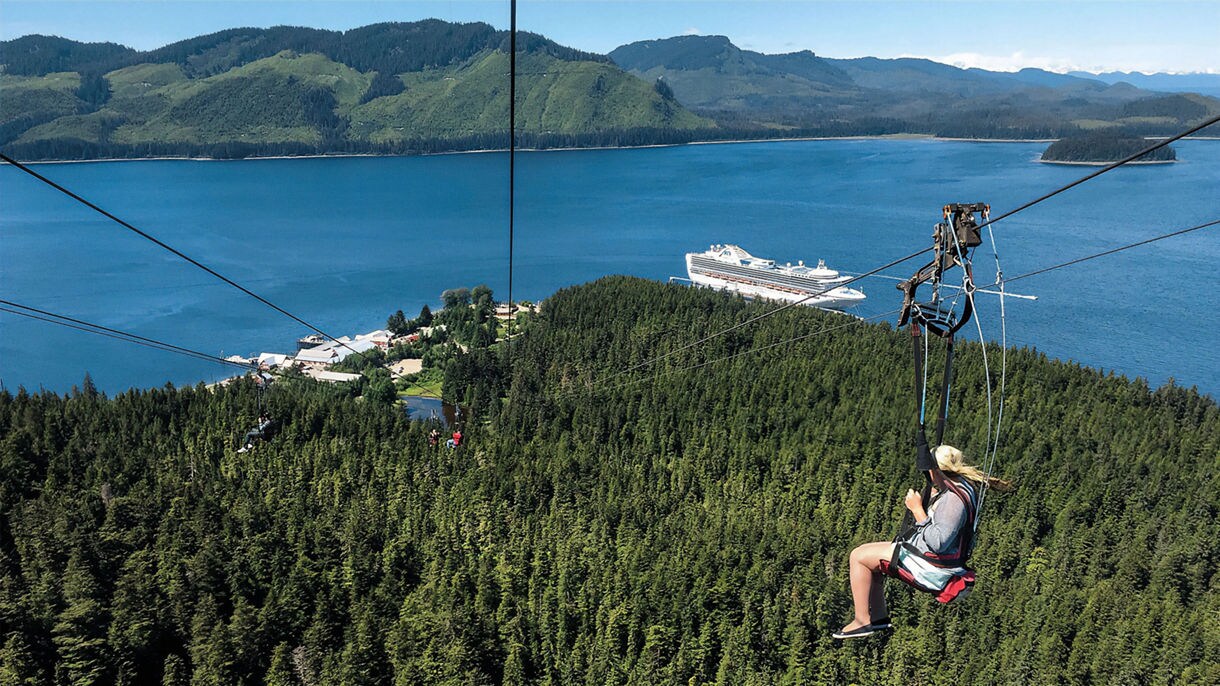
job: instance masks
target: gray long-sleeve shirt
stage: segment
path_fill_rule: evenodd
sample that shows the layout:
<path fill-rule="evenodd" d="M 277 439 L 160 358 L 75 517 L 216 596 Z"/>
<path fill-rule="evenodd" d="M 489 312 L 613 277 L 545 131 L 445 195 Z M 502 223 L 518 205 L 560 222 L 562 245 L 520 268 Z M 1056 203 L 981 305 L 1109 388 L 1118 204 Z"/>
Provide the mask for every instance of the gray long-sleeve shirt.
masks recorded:
<path fill-rule="evenodd" d="M 957 544 L 958 534 L 967 519 L 967 512 L 965 504 L 954 492 L 950 491 L 937 498 L 928 511 L 926 520 L 916 523 L 916 531 L 906 540 L 922 553 L 944 554 L 953 552 Z"/>

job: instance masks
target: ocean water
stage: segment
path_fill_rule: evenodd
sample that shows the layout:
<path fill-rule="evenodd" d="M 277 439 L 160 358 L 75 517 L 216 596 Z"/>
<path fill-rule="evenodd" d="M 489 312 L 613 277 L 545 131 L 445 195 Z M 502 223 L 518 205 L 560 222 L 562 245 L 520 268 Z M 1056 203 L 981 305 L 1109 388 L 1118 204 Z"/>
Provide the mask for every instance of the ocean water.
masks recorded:
<path fill-rule="evenodd" d="M 684 273 L 683 254 L 716 243 L 737 243 L 757 255 L 784 261 L 825 259 L 831 268 L 860 273 L 930 244 L 931 228 L 946 202 L 989 202 L 997 215 L 1089 172 L 1087 168 L 1037 164 L 1043 144 L 894 140 L 840 140 L 698 145 L 649 149 L 530 152 L 518 154 L 513 296 L 540 300 L 557 289 L 615 273 L 661 280 Z M 507 154 L 482 153 L 426 157 L 114 162 L 40 165 L 38 171 L 336 336 L 378 329 L 396 308 L 413 317 L 424 303 L 437 308 L 442 289 L 486 283 L 503 299 L 508 284 Z M 0 298 L 220 355 L 292 350 L 304 328 L 27 176 L 8 166 L 0 169 Z M 1039 296 L 1036 302 L 1008 300 L 1008 342 L 1159 385 L 1169 380 L 1220 395 L 1220 231 L 1217 227 L 1014 283 L 1010 290 Z M 1177 143 L 1178 165 L 1121 168 L 997 224 L 996 242 L 1007 276 L 1220 218 L 1220 141 Z M 103 391 L 216 380 L 232 373 L 225 367 L 0 313 L 0 379 L 6 387 L 67 391 L 88 372 Z M 891 281 L 866 280 L 862 316 L 891 311 L 901 302 Z M 977 279 L 987 283 L 994 271 L 987 243 L 976 256 Z M 981 310 L 988 337 L 998 337 L 994 297 Z M 894 276 L 908 276 L 919 263 L 893 268 Z"/>

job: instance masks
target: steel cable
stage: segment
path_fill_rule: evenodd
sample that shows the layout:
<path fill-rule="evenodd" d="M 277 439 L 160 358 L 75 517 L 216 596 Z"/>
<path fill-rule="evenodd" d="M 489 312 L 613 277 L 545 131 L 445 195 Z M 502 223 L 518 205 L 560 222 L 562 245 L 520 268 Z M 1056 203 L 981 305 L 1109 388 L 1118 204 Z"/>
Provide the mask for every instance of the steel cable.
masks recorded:
<path fill-rule="evenodd" d="M 129 342 L 164 351 L 230 365 L 249 370 L 253 369 L 254 365 L 238 362 L 199 351 L 82 320 L 5 300 L 0 300 L 0 310 L 25 317 Z"/>
<path fill-rule="evenodd" d="M 1043 195 L 997 217 L 990 219 L 979 225 L 980 229 L 1017 214 L 1061 193 L 1115 169 L 1182 138 L 1197 132 L 1220 121 L 1219 114 L 1185 131 L 1163 140 L 1119 161 L 1105 167 Z M 811 294 L 800 300 L 789 303 L 722 330 L 716 332 L 673 350 L 624 369 L 603 379 L 603 383 L 635 370 L 655 363 L 670 356 L 701 344 L 759 320 L 790 308 L 832 290 L 828 289 Z M 845 286 L 928 252 L 928 248 L 892 261 L 885 266 L 863 273 L 844 282 L 838 286 Z"/>
<path fill-rule="evenodd" d="M 990 284 L 987 288 L 1005 285 L 1016 280 L 1030 277 L 1054 270 L 1072 266 L 1076 264 L 1161 240 L 1220 225 L 1220 218 L 1203 224 L 1161 235 L 1155 237 L 1040 269 Z M 740 351 L 721 357 L 665 372 L 657 376 L 665 376 L 696 369 L 751 353 L 760 352 L 863 322 L 873 321 L 898 314 L 901 310 L 893 310 L 881 314 L 865 317 L 828 329 L 823 329 L 744 351 Z M 657 377 L 647 378 L 607 387 L 594 386 L 592 388 L 609 391 L 634 386 Z"/>

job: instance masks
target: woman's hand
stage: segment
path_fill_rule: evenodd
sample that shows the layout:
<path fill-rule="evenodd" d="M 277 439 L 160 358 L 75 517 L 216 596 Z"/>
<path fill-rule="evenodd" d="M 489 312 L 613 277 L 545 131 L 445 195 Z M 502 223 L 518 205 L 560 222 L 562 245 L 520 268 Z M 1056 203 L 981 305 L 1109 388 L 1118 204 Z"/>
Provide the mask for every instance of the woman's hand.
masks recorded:
<path fill-rule="evenodd" d="M 914 517 L 916 522 L 921 522 L 926 519 L 926 515 L 921 494 L 913 489 L 909 489 L 904 499 L 904 504 Z"/>

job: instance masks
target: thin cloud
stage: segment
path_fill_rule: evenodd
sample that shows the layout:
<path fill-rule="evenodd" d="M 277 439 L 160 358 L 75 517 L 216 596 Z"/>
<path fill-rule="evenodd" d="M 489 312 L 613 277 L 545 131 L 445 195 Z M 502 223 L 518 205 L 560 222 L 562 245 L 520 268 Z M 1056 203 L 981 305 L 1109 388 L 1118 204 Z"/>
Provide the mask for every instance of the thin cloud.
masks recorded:
<path fill-rule="evenodd" d="M 905 54 L 899 57 L 904 57 L 925 59 L 962 68 L 977 68 L 998 72 L 1015 72 L 1025 68 L 1035 68 L 1056 73 L 1066 73 L 1077 71 L 1096 74 L 1110 72 L 1137 72 L 1147 74 L 1161 73 L 1172 74 L 1215 74 L 1220 72 L 1214 68 L 1191 70 L 1176 70 L 1152 67 L 1146 64 L 1081 64 L 1065 58 L 1034 56 L 1018 51 L 1008 55 L 988 55 L 970 52 L 954 53 L 940 56 Z"/>
<path fill-rule="evenodd" d="M 1082 70 L 1081 66 L 1069 60 L 1063 58 L 1032 56 L 1019 51 L 1007 55 L 987 55 L 979 53 L 963 52 L 940 56 L 916 55 L 903 55 L 903 57 L 918 57 L 962 68 L 978 68 L 990 71 L 1007 72 L 1015 72 L 1025 68 L 1035 68 L 1058 73 Z"/>
<path fill-rule="evenodd" d="M 692 36 L 693 35 L 700 35 L 703 33 L 702 30 L 696 27 L 689 27 L 682 32 L 682 35 Z"/>

